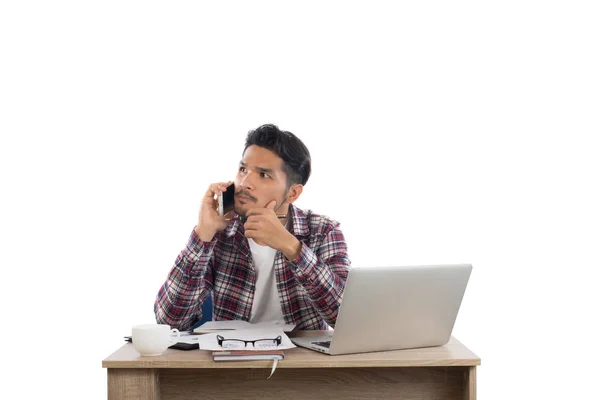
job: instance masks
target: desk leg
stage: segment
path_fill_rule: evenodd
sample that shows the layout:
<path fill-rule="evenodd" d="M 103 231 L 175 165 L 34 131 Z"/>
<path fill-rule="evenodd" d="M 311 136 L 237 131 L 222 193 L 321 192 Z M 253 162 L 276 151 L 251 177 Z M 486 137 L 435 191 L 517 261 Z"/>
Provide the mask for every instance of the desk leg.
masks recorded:
<path fill-rule="evenodd" d="M 159 373 L 157 369 L 131 369 L 109 368 L 107 372 L 108 378 L 108 400 L 160 400 Z"/>
<path fill-rule="evenodd" d="M 465 372 L 466 375 L 464 391 L 465 396 L 465 400 L 476 400 L 476 367 L 472 366 L 467 368 Z"/>

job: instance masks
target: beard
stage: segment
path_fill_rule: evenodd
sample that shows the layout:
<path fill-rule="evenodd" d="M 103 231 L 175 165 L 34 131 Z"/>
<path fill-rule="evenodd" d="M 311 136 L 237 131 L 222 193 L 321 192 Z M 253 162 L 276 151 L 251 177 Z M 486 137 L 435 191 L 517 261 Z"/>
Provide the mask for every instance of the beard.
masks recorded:
<path fill-rule="evenodd" d="M 246 205 L 240 206 L 234 203 L 234 212 L 238 215 L 242 217 L 246 218 L 246 212 L 251 208 L 257 208 L 258 199 L 247 192 L 242 190 L 235 194 L 238 195 L 243 195 L 251 200 L 245 200 Z M 277 202 L 275 210 L 277 210 L 284 203 L 286 199 L 286 195 L 284 194 L 279 202 Z M 262 207 L 263 209 L 267 204 L 273 200 L 268 200 Z"/>

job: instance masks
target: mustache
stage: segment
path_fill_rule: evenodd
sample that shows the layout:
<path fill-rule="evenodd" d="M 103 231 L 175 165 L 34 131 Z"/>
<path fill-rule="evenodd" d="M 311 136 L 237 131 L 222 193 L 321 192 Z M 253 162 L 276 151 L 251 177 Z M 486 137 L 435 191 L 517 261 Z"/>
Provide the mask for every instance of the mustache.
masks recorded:
<path fill-rule="evenodd" d="M 244 190 L 240 190 L 234 195 L 238 196 L 242 196 L 247 197 L 253 201 L 253 202 L 257 202 L 258 199 L 250 194 L 250 193 Z"/>

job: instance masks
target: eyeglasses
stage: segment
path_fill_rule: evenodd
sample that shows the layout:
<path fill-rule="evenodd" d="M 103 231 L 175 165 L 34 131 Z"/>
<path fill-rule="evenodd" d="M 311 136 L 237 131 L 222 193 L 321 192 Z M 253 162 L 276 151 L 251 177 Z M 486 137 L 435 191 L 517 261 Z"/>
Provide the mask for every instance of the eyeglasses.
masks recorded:
<path fill-rule="evenodd" d="M 247 340 L 230 338 L 226 339 L 222 335 L 217 335 L 217 341 L 218 345 L 225 349 L 245 349 L 250 342 L 255 349 L 264 349 L 275 348 L 282 343 L 282 339 L 281 335 L 275 338 L 271 339 L 265 339 Z"/>

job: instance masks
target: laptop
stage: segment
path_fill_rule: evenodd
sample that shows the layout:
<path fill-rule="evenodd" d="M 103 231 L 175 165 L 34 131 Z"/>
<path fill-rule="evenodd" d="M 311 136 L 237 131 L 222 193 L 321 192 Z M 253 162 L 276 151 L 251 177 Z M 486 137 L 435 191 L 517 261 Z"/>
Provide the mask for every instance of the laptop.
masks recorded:
<path fill-rule="evenodd" d="M 454 265 L 404 266 L 376 267 L 355 267 L 350 270 L 334 330 L 323 336 L 290 338 L 296 345 L 331 355 L 335 355 L 428 347 L 444 345 L 449 341 L 472 268 L 469 264 Z"/>

